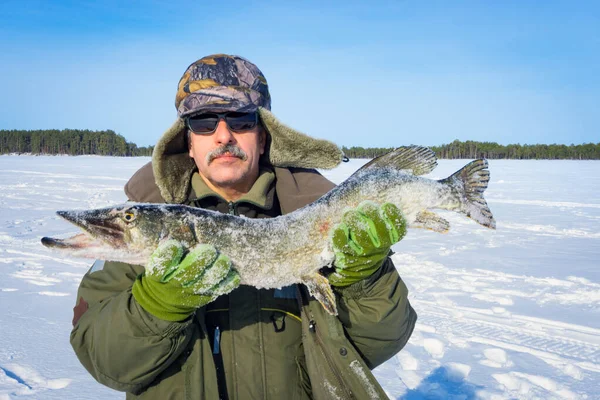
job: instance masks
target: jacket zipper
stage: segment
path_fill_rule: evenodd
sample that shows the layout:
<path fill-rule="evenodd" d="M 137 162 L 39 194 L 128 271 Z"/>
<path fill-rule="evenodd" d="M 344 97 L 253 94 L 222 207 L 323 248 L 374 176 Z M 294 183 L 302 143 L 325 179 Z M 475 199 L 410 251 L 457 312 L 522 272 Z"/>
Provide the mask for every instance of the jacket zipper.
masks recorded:
<path fill-rule="evenodd" d="M 235 205 L 234 202 L 228 202 L 229 210 L 228 214 L 229 213 L 231 215 L 236 215 L 235 209 Z"/>
<path fill-rule="evenodd" d="M 342 391 L 346 394 L 346 398 L 351 399 L 355 399 L 355 398 L 352 392 L 348 390 L 338 370 L 334 365 L 328 353 L 325 349 L 324 344 L 320 335 L 317 331 L 316 323 L 311 319 L 310 323 L 309 331 L 315 335 L 316 341 L 318 345 L 319 349 L 323 355 L 339 386 Z M 303 308 L 300 300 L 301 298 L 301 294 L 300 289 L 297 285 L 297 298 L 301 311 Z"/>
<path fill-rule="evenodd" d="M 328 364 L 338 382 L 340 389 L 346 394 L 346 398 L 351 399 L 356 399 L 351 391 L 347 389 L 346 385 L 344 383 L 339 371 L 335 367 L 328 353 L 325 349 L 325 347 L 320 335 L 316 330 L 316 326 L 314 333 L 316 337 L 318 345 Z"/>

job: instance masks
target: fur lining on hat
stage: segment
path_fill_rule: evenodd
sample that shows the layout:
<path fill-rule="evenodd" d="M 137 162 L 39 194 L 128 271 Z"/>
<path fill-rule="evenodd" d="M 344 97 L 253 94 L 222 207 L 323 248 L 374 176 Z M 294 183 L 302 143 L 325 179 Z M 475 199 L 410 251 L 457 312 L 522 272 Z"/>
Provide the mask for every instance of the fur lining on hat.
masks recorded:
<path fill-rule="evenodd" d="M 167 203 L 183 203 L 187 199 L 190 183 L 191 176 L 196 168 L 195 162 L 189 155 L 186 136 L 187 129 L 183 120 L 178 118 L 175 122 L 163 135 L 159 140 L 154 148 L 152 158 L 152 166 L 156 183 L 162 196 Z"/>
<path fill-rule="evenodd" d="M 332 142 L 313 138 L 289 127 L 280 122 L 271 112 L 261 107 L 258 112 L 268 135 L 268 139 L 265 153 L 261 158 L 261 163 L 279 167 L 315 168 L 330 169 L 336 167 L 343 160 L 343 152 Z M 156 183 L 160 190 L 161 194 L 167 203 L 182 203 L 186 201 L 189 195 L 191 174 L 197 169 L 194 160 L 189 155 L 187 140 L 187 128 L 183 120 L 178 118 L 172 126 L 164 133 L 155 146 L 152 157 L 152 165 Z"/>
<path fill-rule="evenodd" d="M 335 168 L 342 161 L 344 154 L 335 144 L 329 141 L 320 139 L 315 139 L 281 123 L 270 111 L 264 108 L 260 107 L 259 112 L 263 125 L 269 133 L 270 141 L 265 154 L 271 165 L 278 167 L 314 168 L 329 169 Z"/>

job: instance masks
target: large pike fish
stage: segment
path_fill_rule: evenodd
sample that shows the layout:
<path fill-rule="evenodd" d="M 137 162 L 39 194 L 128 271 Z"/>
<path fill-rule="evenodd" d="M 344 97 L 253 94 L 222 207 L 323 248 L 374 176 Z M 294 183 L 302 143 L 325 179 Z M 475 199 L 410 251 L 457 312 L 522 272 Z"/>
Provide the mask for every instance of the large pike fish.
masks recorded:
<path fill-rule="evenodd" d="M 495 221 L 482 195 L 489 182 L 488 162 L 482 159 L 473 161 L 446 179 L 434 180 L 419 176 L 431 172 L 437 165 L 435 154 L 428 148 L 413 146 L 399 148 L 368 163 L 346 180 L 316 201 L 291 213 L 271 219 L 250 219 L 182 205 L 131 203 L 106 208 L 82 211 L 57 211 L 58 215 L 81 228 L 85 233 L 65 239 L 42 238 L 42 243 L 48 247 L 65 251 L 72 256 L 119 261 L 142 265 L 146 265 L 150 255 L 162 240 L 170 238 L 180 241 L 189 248 L 199 243 L 211 244 L 230 257 L 241 278 L 241 283 L 259 288 L 278 288 L 297 283 L 304 283 L 329 313 L 336 314 L 335 298 L 327 279 L 318 272 L 335 261 L 329 238 L 330 228 L 341 221 L 346 209 L 357 207 L 362 201 L 391 202 L 401 209 L 409 227 L 424 228 L 445 233 L 449 228 L 449 223 L 429 209 L 453 210 L 464 214 L 485 227 L 495 229 Z"/>

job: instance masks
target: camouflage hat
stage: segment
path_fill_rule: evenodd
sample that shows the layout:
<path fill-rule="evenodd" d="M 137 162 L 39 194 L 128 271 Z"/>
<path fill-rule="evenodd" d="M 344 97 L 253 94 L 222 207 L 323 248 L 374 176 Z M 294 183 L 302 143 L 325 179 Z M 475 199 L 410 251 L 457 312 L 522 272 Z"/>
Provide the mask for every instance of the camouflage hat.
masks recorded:
<path fill-rule="evenodd" d="M 260 106 L 270 111 L 270 97 L 267 82 L 263 74 L 254 64 L 243 58 L 238 56 L 222 54 L 217 54 L 204 57 L 189 66 L 179 82 L 175 102 L 176 107 L 180 118 L 206 111 L 221 112 L 229 111 L 256 112 Z"/>

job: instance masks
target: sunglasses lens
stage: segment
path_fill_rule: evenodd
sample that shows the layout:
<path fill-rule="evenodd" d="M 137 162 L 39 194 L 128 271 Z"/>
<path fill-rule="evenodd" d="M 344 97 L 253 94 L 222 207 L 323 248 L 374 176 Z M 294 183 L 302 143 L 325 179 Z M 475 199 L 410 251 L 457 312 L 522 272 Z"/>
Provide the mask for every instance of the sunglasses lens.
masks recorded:
<path fill-rule="evenodd" d="M 201 114 L 188 118 L 188 125 L 190 129 L 195 133 L 200 134 L 212 133 L 215 129 L 219 120 L 219 116 L 215 114 Z"/>
<path fill-rule="evenodd" d="M 215 131 L 216 128 L 221 116 L 224 118 L 229 128 L 233 131 L 244 131 L 253 129 L 257 125 L 258 119 L 256 113 L 250 113 L 231 112 L 223 114 L 201 114 L 187 118 L 188 127 L 191 131 L 197 134 L 209 134 Z"/>
<path fill-rule="evenodd" d="M 245 113 L 231 112 L 226 114 L 225 119 L 230 129 L 234 131 L 240 131 L 251 130 L 256 126 L 257 122 L 257 117 L 256 113 Z"/>

